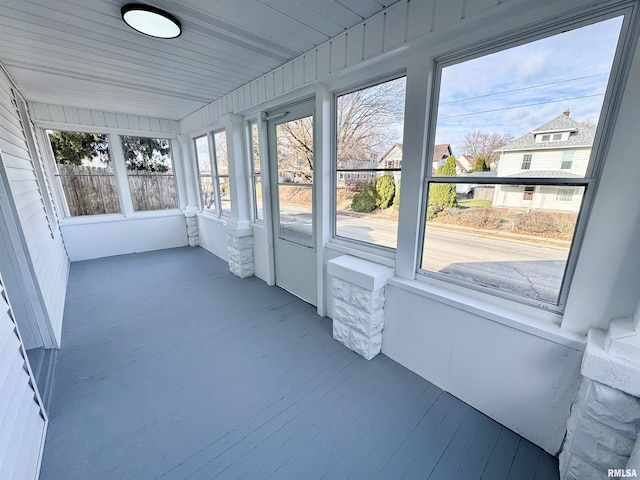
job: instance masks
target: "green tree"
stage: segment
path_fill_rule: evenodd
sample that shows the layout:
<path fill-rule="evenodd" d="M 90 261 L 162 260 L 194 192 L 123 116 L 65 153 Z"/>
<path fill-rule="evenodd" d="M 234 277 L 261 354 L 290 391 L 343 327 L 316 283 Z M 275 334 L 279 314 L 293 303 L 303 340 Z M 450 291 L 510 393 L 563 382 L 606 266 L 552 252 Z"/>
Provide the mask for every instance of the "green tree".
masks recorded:
<path fill-rule="evenodd" d="M 393 201 L 393 206 L 394 210 L 399 211 L 400 203 L 400 194 L 401 182 L 398 182 L 398 184 L 396 188 L 396 190 Z"/>
<path fill-rule="evenodd" d="M 456 187 L 454 183 L 435 183 L 430 186 L 429 193 L 428 207 L 430 207 L 434 214 L 438 214 L 448 208 L 452 208 L 457 206 L 456 195 Z M 437 176 L 456 176 L 456 169 L 455 156 L 451 155 L 447 159 L 444 165 L 437 168 Z"/>
<path fill-rule="evenodd" d="M 353 196 L 352 201 L 352 207 L 353 211 L 358 212 L 368 213 L 374 210 L 376 207 L 378 199 L 378 195 L 374 187 L 370 185 L 365 185 L 361 191 Z"/>
<path fill-rule="evenodd" d="M 379 177 L 376 182 L 376 189 L 378 196 L 377 203 L 377 207 L 383 209 L 389 207 L 392 201 L 395 194 L 395 183 L 394 178 L 392 172 L 386 172 L 383 176 Z"/>
<path fill-rule="evenodd" d="M 490 167 L 488 163 L 491 162 L 489 161 L 491 160 L 481 156 L 479 157 L 478 157 L 475 163 L 473 170 L 474 172 L 478 172 L 489 171 Z"/>
<path fill-rule="evenodd" d="M 109 161 L 108 152 L 108 140 L 106 134 L 100 134 L 80 132 L 62 131 L 53 131 L 49 133 L 50 141 L 56 162 L 59 164 L 81 165 L 83 160 L 97 158 L 106 163 Z"/>
<path fill-rule="evenodd" d="M 122 136 L 122 144 L 125 157 L 125 163 L 128 170 L 133 170 L 157 172 L 165 172 L 169 170 L 170 162 L 170 145 L 169 140 L 144 137 L 140 137 Z"/>

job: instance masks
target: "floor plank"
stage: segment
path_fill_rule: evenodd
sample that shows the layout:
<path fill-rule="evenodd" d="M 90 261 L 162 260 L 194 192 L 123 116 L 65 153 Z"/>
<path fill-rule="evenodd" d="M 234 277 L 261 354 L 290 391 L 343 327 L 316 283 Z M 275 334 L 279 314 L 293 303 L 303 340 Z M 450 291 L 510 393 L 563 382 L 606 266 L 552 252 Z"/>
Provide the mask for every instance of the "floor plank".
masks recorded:
<path fill-rule="evenodd" d="M 73 263 L 71 268 L 63 328 L 63 346 L 59 352 L 41 480 L 128 479 L 343 479 L 402 478 L 458 479 L 557 478 L 557 460 L 464 403 L 382 355 L 368 362 L 331 339 L 331 320 L 317 316 L 313 307 L 277 287 L 270 287 L 257 278 L 239 279 L 229 273 L 227 264 L 200 248 L 182 248 Z"/>

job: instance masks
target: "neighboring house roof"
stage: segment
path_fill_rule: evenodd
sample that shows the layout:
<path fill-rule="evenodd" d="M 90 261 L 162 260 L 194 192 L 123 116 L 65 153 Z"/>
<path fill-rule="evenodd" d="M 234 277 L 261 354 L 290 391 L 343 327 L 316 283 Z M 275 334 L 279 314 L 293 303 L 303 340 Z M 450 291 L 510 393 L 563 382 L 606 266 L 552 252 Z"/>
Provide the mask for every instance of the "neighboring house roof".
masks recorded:
<path fill-rule="evenodd" d="M 445 159 L 449 156 L 453 154 L 450 147 L 450 144 L 439 144 L 434 146 L 433 161 L 435 163 L 439 162 L 440 160 Z"/>
<path fill-rule="evenodd" d="M 591 147 L 595 136 L 595 129 L 586 126 L 570 118 L 567 111 L 559 116 L 510 143 L 495 151 L 501 152 L 512 151 L 527 151 L 540 149 L 575 147 Z M 571 132 L 567 140 L 543 142 L 535 142 L 535 136 L 542 133 L 548 133 L 567 132 Z"/>
<path fill-rule="evenodd" d="M 399 143 L 396 143 L 391 146 L 385 153 L 381 155 L 377 161 L 377 163 L 380 163 L 388 158 L 388 157 L 397 153 L 402 153 L 403 149 L 403 144 Z"/>
<path fill-rule="evenodd" d="M 525 170 L 525 171 L 509 175 L 506 176 L 511 177 L 525 177 L 529 178 L 533 177 L 542 178 L 584 178 L 583 176 L 572 173 L 566 170 Z"/>

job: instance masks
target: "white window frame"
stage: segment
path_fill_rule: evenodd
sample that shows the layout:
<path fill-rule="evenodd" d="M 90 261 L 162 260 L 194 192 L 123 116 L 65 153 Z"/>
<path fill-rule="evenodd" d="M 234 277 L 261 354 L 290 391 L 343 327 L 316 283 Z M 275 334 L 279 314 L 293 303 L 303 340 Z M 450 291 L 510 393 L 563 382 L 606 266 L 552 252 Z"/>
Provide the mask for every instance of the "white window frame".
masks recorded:
<path fill-rule="evenodd" d="M 337 191 L 339 174 L 344 174 L 344 182 L 356 180 L 358 169 L 337 169 L 337 146 L 336 142 L 337 132 L 337 113 L 338 97 L 381 84 L 403 78 L 408 82 L 408 74 L 405 68 L 401 70 L 384 74 L 340 90 L 333 91 L 332 111 L 331 120 L 332 124 L 331 135 L 332 140 L 331 167 L 331 240 L 334 244 L 357 248 L 361 251 L 388 258 L 393 258 L 398 248 L 389 247 L 374 243 L 337 235 Z M 401 172 L 401 167 L 395 168 L 387 168 L 385 163 L 383 168 L 376 167 L 369 170 L 362 169 L 363 173 L 375 176 L 379 172 Z M 402 116 L 406 118 L 407 90 L 405 85 L 405 111 Z M 399 222 L 396 226 L 397 241 L 399 239 Z"/>
<path fill-rule="evenodd" d="M 600 116 L 599 128 L 593 143 L 589 162 L 583 179 L 559 178 L 495 177 L 487 178 L 477 177 L 472 180 L 463 176 L 449 177 L 435 177 L 429 168 L 424 168 L 417 248 L 415 254 L 415 278 L 428 283 L 430 279 L 449 285 L 486 295 L 487 300 L 501 298 L 519 305 L 528 306 L 555 313 L 563 313 L 576 264 L 594 196 L 594 187 L 602 168 L 624 84 L 621 80 L 625 74 L 623 56 L 629 57 L 630 30 L 634 8 L 629 6 L 617 7 L 613 6 L 560 22 L 552 26 L 535 25 L 498 44 L 494 43 L 484 47 L 475 47 L 440 58 L 433 58 L 430 73 L 432 83 L 427 103 L 431 108 L 425 126 L 428 133 L 426 152 L 433 152 L 434 145 L 441 72 L 447 66 L 460 63 L 554 35 L 570 29 L 575 29 L 619 16 L 623 16 L 620 36 L 616 48 Z M 584 189 L 582 203 L 560 290 L 557 304 L 543 303 L 530 298 L 497 290 L 435 272 L 421 269 L 422 254 L 424 245 L 429 185 L 438 183 L 513 184 L 575 187 Z M 423 165 L 430 165 L 431 159 L 427 153 Z"/>
<path fill-rule="evenodd" d="M 215 193 L 215 187 L 213 184 L 213 164 L 212 160 L 210 135 L 207 133 L 205 134 L 196 136 L 192 138 L 197 175 L 198 181 L 199 203 L 201 211 L 216 214 L 218 206 Z M 201 176 L 198 157 L 197 146 L 197 141 L 202 138 L 206 138 L 209 155 L 209 164 L 211 171 L 211 175 L 204 175 L 211 178 L 212 185 L 214 190 L 213 195 L 213 203 L 214 201 L 213 209 L 205 207 L 202 186 Z"/>
<path fill-rule="evenodd" d="M 159 140 L 166 140 L 169 144 L 170 153 L 169 157 L 173 180 L 176 193 L 176 206 L 164 209 L 142 210 L 137 210 L 136 211 L 132 203 L 132 212 L 136 214 L 156 212 L 162 212 L 179 209 L 180 207 L 180 193 L 178 187 L 178 182 L 174 154 L 174 143 L 172 138 L 154 135 L 119 133 L 118 137 L 120 148 L 121 149 L 125 164 L 124 170 L 127 187 L 130 196 L 131 194 L 131 187 L 129 183 L 130 172 L 126 167 L 126 157 L 124 157 L 124 148 L 123 137 L 140 138 L 145 138 Z"/>
<path fill-rule="evenodd" d="M 229 183 L 229 187 L 231 189 L 230 172 L 223 174 L 219 174 L 218 165 L 217 152 L 215 146 L 215 136 L 221 133 L 225 133 L 225 142 L 227 142 L 226 137 L 227 133 L 225 128 L 221 128 L 213 131 L 209 134 L 210 142 L 210 158 L 212 162 L 212 172 L 213 176 L 214 192 L 216 200 L 216 210 L 219 217 L 231 217 L 231 206 L 228 212 L 225 212 L 222 207 L 222 200 L 220 192 L 220 178 L 226 178 Z M 230 197 L 230 203 L 231 201 L 231 195 Z"/>
<path fill-rule="evenodd" d="M 563 157 L 560 168 L 562 170 L 569 170 L 572 168 L 574 159 L 575 157 L 575 152 L 563 152 Z M 570 155 L 570 159 L 568 161 L 567 156 Z"/>
<path fill-rule="evenodd" d="M 262 199 L 262 218 L 259 217 L 258 201 L 256 188 L 258 179 L 261 183 L 262 188 L 264 188 L 262 181 L 262 173 L 263 167 L 262 158 L 259 154 L 259 161 L 258 170 L 256 171 L 255 160 L 253 146 L 253 129 L 255 125 L 255 130 L 258 137 L 258 147 L 260 150 L 260 127 L 257 117 L 248 121 L 246 130 L 247 148 L 249 165 L 250 179 L 251 184 L 250 186 L 252 209 L 252 221 L 260 224 L 264 223 L 265 212 L 264 211 L 264 199 Z"/>

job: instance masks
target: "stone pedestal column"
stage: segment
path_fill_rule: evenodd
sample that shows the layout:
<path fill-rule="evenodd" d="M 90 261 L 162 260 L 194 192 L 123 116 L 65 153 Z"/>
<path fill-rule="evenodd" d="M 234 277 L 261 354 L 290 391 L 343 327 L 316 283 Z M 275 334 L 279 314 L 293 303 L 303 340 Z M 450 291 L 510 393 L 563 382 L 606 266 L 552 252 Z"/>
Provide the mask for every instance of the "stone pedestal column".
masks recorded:
<path fill-rule="evenodd" d="M 597 480 L 609 478 L 624 478 L 627 472 L 629 460 L 637 440 L 640 425 L 640 364 L 613 355 L 604 348 L 607 343 L 607 332 L 593 329 L 589 333 L 581 370 L 583 378 L 578 397 L 572 406 L 567 428 L 567 434 L 560 457 L 560 478 L 564 480 Z"/>
<path fill-rule="evenodd" d="M 252 277 L 255 273 L 253 250 L 253 235 L 251 227 L 246 229 L 230 229 L 226 234 L 229 268 L 230 272 L 241 278 Z"/>
<path fill-rule="evenodd" d="M 195 209 L 188 209 L 184 211 L 185 217 L 187 233 L 188 246 L 194 247 L 199 245 L 199 232 L 197 219 L 197 215 Z"/>
<path fill-rule="evenodd" d="M 345 255 L 329 261 L 327 265 L 327 272 L 332 278 L 333 337 L 338 341 L 368 360 L 372 359 L 381 351 L 382 341 L 382 333 L 384 326 L 384 287 L 389 279 L 394 273 L 392 268 L 357 258 Z"/>

